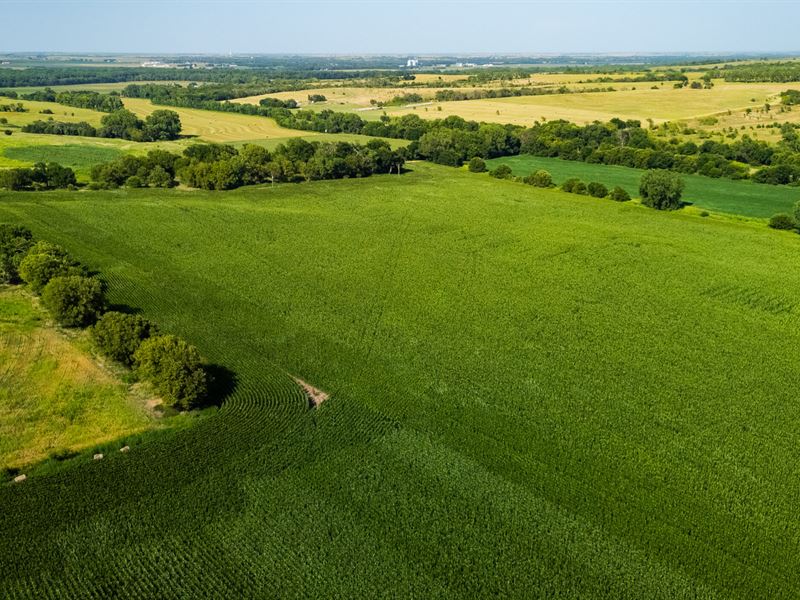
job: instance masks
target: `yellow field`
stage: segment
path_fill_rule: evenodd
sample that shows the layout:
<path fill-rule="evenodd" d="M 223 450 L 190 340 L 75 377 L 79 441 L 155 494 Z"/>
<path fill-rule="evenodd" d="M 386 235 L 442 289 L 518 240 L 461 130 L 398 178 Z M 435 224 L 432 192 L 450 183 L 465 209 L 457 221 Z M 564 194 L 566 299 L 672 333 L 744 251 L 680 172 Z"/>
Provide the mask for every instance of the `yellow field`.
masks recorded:
<path fill-rule="evenodd" d="M 158 426 L 158 421 L 145 404 L 152 398 L 131 391 L 112 372 L 100 365 L 84 348 L 86 336 L 85 331 L 73 340 L 48 325 L 43 311 L 34 305 L 33 300 L 18 289 L 0 286 L 0 466 L 20 466 L 44 459 L 55 450 L 79 450 Z"/>
<path fill-rule="evenodd" d="M 163 109 L 173 110 L 179 114 L 183 128 L 182 135 L 195 136 L 205 141 L 218 142 L 227 142 L 281 138 L 302 137 L 305 132 L 280 127 L 270 118 L 206 110 L 159 106 L 153 105 L 148 99 L 140 99 L 124 98 L 124 105 L 142 119 L 156 110 Z"/>
<path fill-rule="evenodd" d="M 419 88 L 421 89 L 393 88 L 343 87 L 327 87 L 323 88 L 283 92 L 246 97 L 234 100 L 234 102 L 257 105 L 262 98 L 270 97 L 285 100 L 294 99 L 304 108 L 308 108 L 308 102 L 307 98 L 309 94 L 321 94 L 327 97 L 327 102 L 312 105 L 316 108 L 322 109 L 327 108 L 335 110 L 353 110 L 370 107 L 373 99 L 379 102 L 387 102 L 396 96 L 411 93 L 417 93 L 425 97 L 433 97 L 437 89 Z"/>
<path fill-rule="evenodd" d="M 95 126 L 99 126 L 100 120 L 105 113 L 88 109 L 70 107 L 52 102 L 37 102 L 0 97 L 0 104 L 12 104 L 21 103 L 30 111 L 25 113 L 11 112 L 0 112 L 0 118 L 6 118 L 9 124 L 20 126 L 39 120 L 46 120 L 51 117 L 56 121 L 71 122 L 78 122 L 85 121 Z M 54 114 L 41 114 L 40 110 L 50 109 Z"/>
<path fill-rule="evenodd" d="M 425 118 L 441 118 L 456 114 L 469 120 L 530 125 L 533 121 L 543 118 L 548 120 L 563 119 L 582 124 L 597 120 L 606 121 L 613 117 L 644 120 L 651 118 L 656 123 L 671 120 L 688 119 L 704 115 L 716 114 L 729 110 L 742 110 L 748 106 L 760 107 L 768 100 L 775 103 L 777 94 L 787 88 L 786 84 L 732 84 L 718 83 L 712 90 L 674 89 L 668 84 L 652 90 L 647 84 L 638 84 L 634 90 L 594 93 L 539 96 L 437 103 L 431 106 L 413 109 L 402 107 L 384 109 L 391 115 L 400 115 L 414 112 Z"/>

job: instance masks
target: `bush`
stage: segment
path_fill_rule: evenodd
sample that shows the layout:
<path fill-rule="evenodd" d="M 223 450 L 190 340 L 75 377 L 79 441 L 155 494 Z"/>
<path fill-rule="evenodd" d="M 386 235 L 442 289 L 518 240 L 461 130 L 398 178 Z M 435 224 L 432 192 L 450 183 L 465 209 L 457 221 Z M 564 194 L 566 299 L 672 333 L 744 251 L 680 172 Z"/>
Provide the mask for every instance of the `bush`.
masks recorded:
<path fill-rule="evenodd" d="M 81 271 L 69 257 L 62 247 L 47 242 L 41 241 L 33 245 L 19 264 L 19 277 L 28 284 L 33 292 L 38 294 L 52 278 L 61 276 L 76 275 L 82 275 Z"/>
<path fill-rule="evenodd" d="M 553 187 L 553 182 L 552 177 L 548 171 L 544 170 L 538 170 L 523 179 L 524 183 L 535 186 L 535 187 L 546 188 Z"/>
<path fill-rule="evenodd" d="M 5 135 L 10 136 L 11 136 L 13 132 L 12 131 L 11 129 L 5 129 L 4 132 Z"/>
<path fill-rule="evenodd" d="M 608 191 L 607 187 L 603 184 L 598 182 L 590 182 L 587 188 L 590 195 L 597 198 L 604 198 L 608 195 Z"/>
<path fill-rule="evenodd" d="M 468 171 L 475 173 L 481 173 L 487 171 L 486 165 L 484 160 L 479 157 L 474 157 L 469 161 L 468 166 Z"/>
<path fill-rule="evenodd" d="M 143 341 L 134 354 L 134 362 L 139 375 L 152 383 L 158 392 L 169 405 L 179 408 L 188 409 L 204 398 L 207 392 L 207 378 L 201 363 L 201 358 L 197 349 L 186 342 L 172 335 L 163 335 L 149 338 Z"/>
<path fill-rule="evenodd" d="M 619 186 L 615 186 L 610 193 L 610 198 L 615 201 L 622 202 L 628 201 L 631 199 L 630 196 L 626 190 Z"/>
<path fill-rule="evenodd" d="M 682 179 L 674 173 L 664 170 L 650 170 L 643 175 L 640 182 L 639 190 L 643 205 L 660 210 L 674 210 L 681 207 L 681 197 L 684 185 Z"/>
<path fill-rule="evenodd" d="M 145 186 L 145 185 L 141 178 L 137 175 L 133 175 L 128 177 L 125 182 L 125 186 L 131 188 L 141 188 Z"/>
<path fill-rule="evenodd" d="M 507 165 L 501 164 L 494 170 L 490 172 L 490 175 L 495 178 L 502 179 L 510 179 L 512 176 L 512 172 L 511 168 Z"/>
<path fill-rule="evenodd" d="M 794 206 L 793 211 L 793 215 L 795 223 L 799 226 L 800 226 L 800 201 L 798 201 Z"/>
<path fill-rule="evenodd" d="M 779 213 L 772 216 L 769 221 L 768 226 L 771 228 L 781 230 L 790 230 L 796 228 L 796 222 L 789 214 L 783 213 Z"/>
<path fill-rule="evenodd" d="M 578 178 L 569 178 L 563 182 L 561 188 L 564 191 L 572 194 L 576 185 L 581 183 Z"/>
<path fill-rule="evenodd" d="M 155 325 L 138 315 L 132 315 L 116 312 L 109 312 L 102 315 L 90 332 L 97 347 L 103 354 L 111 359 L 129 366 L 133 363 L 133 356 L 143 341 L 155 334 L 156 330 Z"/>
<path fill-rule="evenodd" d="M 31 231 L 25 227 L 5 224 L 0 224 L 0 283 L 17 283 L 19 280 L 19 264 L 33 245 L 33 237 Z"/>
<path fill-rule="evenodd" d="M 52 278 L 43 289 L 41 299 L 44 306 L 59 324 L 69 327 L 80 327 L 89 325 L 97 319 L 105 307 L 105 299 L 101 283 L 95 278 L 72 275 L 74 276 L 56 277 Z"/>
<path fill-rule="evenodd" d="M 572 188 L 572 193 L 582 195 L 586 195 L 588 190 L 586 184 L 581 181 L 577 181 Z"/>

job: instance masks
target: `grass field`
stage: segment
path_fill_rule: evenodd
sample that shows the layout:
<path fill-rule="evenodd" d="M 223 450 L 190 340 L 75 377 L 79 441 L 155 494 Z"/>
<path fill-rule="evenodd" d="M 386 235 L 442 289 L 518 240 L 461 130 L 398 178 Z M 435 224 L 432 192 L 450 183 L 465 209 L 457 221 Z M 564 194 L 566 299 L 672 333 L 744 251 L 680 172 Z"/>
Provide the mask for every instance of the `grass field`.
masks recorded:
<path fill-rule="evenodd" d="M 100 121 L 105 113 L 88 109 L 70 107 L 53 102 L 42 102 L 13 99 L 0 97 L 0 104 L 13 104 L 22 103 L 29 112 L 0 112 L 0 116 L 8 119 L 8 124 L 20 127 L 38 120 L 47 120 L 51 118 L 58 121 L 71 122 L 79 122 L 84 121 L 96 126 L 100 126 Z M 51 110 L 53 114 L 42 114 L 41 110 Z M 5 128 L 3 124 L 0 128 Z"/>
<path fill-rule="evenodd" d="M 761 107 L 769 98 L 774 104 L 776 95 L 787 88 L 787 84 L 719 84 L 710 90 L 674 89 L 668 84 L 653 90 L 650 83 L 636 84 L 637 89 L 624 91 L 549 95 L 437 103 L 427 111 L 419 108 L 414 111 L 422 117 L 433 118 L 446 117 L 455 114 L 471 120 L 529 125 L 543 117 L 548 120 L 561 119 L 583 124 L 597 120 L 606 121 L 614 117 L 644 120 L 651 118 L 656 122 L 685 119 L 748 107 Z M 402 108 L 387 108 L 389 115 L 406 114 L 414 109 Z"/>
<path fill-rule="evenodd" d="M 695 175 L 680 175 L 685 184 L 683 200 L 700 208 L 751 217 L 768 218 L 779 212 L 791 213 L 794 206 L 800 199 L 800 187 L 776 186 L 721 178 L 717 179 Z M 595 181 L 603 183 L 610 189 L 617 185 L 623 187 L 633 197 L 638 196 L 639 182 L 644 170 L 618 166 L 594 164 L 528 155 L 520 155 L 495 159 L 487 161 L 487 168 L 493 169 L 500 164 L 509 164 L 515 176 L 525 176 L 539 169 L 544 169 L 551 173 L 557 186 L 573 176 L 586 182 Z"/>
<path fill-rule="evenodd" d="M 99 365 L 86 350 L 86 335 L 71 339 L 49 325 L 43 310 L 37 307 L 28 296 L 8 287 L 0 287 L 0 407 L 0 467 L 20 467 L 44 459 L 54 451 L 77 451 L 156 427 L 158 422 L 145 406 L 149 398 L 145 395 L 135 395 L 111 372 Z"/>
<path fill-rule="evenodd" d="M 335 597 L 794 598 L 800 585 L 796 507 L 798 491 L 797 397 L 800 237 L 755 223 L 708 219 L 549 191 L 416 162 L 407 175 L 252 188 L 223 193 L 134 191 L 0 195 L 0 221 L 22 221 L 69 250 L 108 279 L 111 301 L 128 303 L 199 346 L 208 359 L 234 371 L 238 383 L 217 415 L 169 438 L 133 447 L 132 452 L 0 489 L 0 584 L 7 598 L 74 597 Z M 298 377 L 332 395 L 313 411 L 292 378 Z"/>

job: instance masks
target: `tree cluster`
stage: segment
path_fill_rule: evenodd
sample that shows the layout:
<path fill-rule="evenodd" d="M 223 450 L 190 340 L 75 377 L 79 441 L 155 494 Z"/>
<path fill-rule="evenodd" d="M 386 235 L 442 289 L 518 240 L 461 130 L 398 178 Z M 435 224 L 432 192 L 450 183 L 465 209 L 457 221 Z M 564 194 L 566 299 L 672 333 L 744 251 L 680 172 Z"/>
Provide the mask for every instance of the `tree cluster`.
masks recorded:
<path fill-rule="evenodd" d="M 38 120 L 23 126 L 22 131 L 28 133 L 33 133 L 57 135 L 68 135 L 90 137 L 97 137 L 97 129 L 85 121 L 76 123 L 55 121 L 52 118 L 47 120 Z"/>
<path fill-rule="evenodd" d="M 124 185 L 130 187 L 151 187 L 166 188 L 175 186 L 176 165 L 182 158 L 178 155 L 161 150 L 152 150 L 145 156 L 124 155 L 110 162 L 97 164 L 93 166 L 90 173 L 92 181 L 91 187 L 95 189 L 104 188 L 116 188 Z"/>
<path fill-rule="evenodd" d="M 135 114 L 125 109 L 121 109 L 104 116 L 101 120 L 101 125 L 97 132 L 98 137 L 127 139 L 138 142 L 172 140 L 179 138 L 181 130 L 181 124 L 179 116 L 176 112 L 169 110 L 156 110 L 143 120 L 139 119 Z"/>
<path fill-rule="evenodd" d="M 46 102 L 53 102 L 72 107 L 89 109 L 104 112 L 112 112 L 122 109 L 123 105 L 122 101 L 117 93 L 113 92 L 105 94 L 94 91 L 81 90 L 75 91 L 67 91 L 57 92 L 50 88 L 25 94 L 20 94 L 18 97 L 24 100 Z"/>
<path fill-rule="evenodd" d="M 0 188 L 13 191 L 28 190 L 44 190 L 64 188 L 69 188 L 76 185 L 76 176 L 72 169 L 53 162 L 37 162 L 30 168 L 22 168 L 0 169 Z"/>

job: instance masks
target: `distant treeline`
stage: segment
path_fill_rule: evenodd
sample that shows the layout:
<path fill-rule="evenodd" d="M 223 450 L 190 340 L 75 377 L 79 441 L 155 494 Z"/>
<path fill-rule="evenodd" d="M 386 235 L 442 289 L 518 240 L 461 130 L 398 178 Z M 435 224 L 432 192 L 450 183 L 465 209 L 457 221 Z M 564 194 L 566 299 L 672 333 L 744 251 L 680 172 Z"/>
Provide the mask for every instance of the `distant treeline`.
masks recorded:
<path fill-rule="evenodd" d="M 729 82 L 774 82 L 779 83 L 800 81 L 800 61 L 786 62 L 752 63 L 733 65 L 726 65 L 720 68 L 715 68 L 709 72 L 710 76 L 723 78 Z"/>
<path fill-rule="evenodd" d="M 57 92 L 50 88 L 44 90 L 31 92 L 26 94 L 21 94 L 14 90 L 0 90 L 0 96 L 31 101 L 46 102 L 53 102 L 77 108 L 84 108 L 109 113 L 123 108 L 123 103 L 117 93 L 104 94 L 93 91 L 69 91 Z"/>
<path fill-rule="evenodd" d="M 297 138 L 280 145 L 271 151 L 256 145 L 246 145 L 240 150 L 228 145 L 216 144 L 195 144 L 187 148 L 182 155 L 153 150 L 145 157 L 127 155 L 113 161 L 93 166 L 91 176 L 95 187 L 172 187 L 177 179 L 187 186 L 211 190 L 226 190 L 252 184 L 366 177 L 375 174 L 396 172 L 400 174 L 405 160 L 403 151 L 395 151 L 383 140 L 372 140 L 365 145 L 350 144 L 345 142 L 331 143 L 310 142 Z"/>
<path fill-rule="evenodd" d="M 398 77 L 397 71 L 354 70 L 338 71 L 324 69 L 258 68 L 216 68 L 210 69 L 123 67 L 98 67 L 30 67 L 22 69 L 0 69 L 0 87 L 48 86 L 145 81 L 182 81 L 211 82 L 235 84 L 276 84 L 282 80 L 305 80 L 303 86 L 308 87 L 309 82 L 316 80 L 347 79 L 360 79 L 368 77 Z"/>
<path fill-rule="evenodd" d="M 521 86 L 517 87 L 489 88 L 466 90 L 443 89 L 436 92 L 434 98 L 438 101 L 455 101 L 498 98 L 578 93 L 611 92 L 616 90 L 612 87 L 599 87 L 574 90 L 562 85 L 558 88 L 548 87 L 533 87 Z"/>
<path fill-rule="evenodd" d="M 299 85 L 295 82 L 282 82 L 284 83 L 214 84 L 182 86 L 181 85 L 133 84 L 126 86 L 122 92 L 122 96 L 132 98 L 144 98 L 152 100 L 154 103 L 188 107 L 200 107 L 205 102 L 218 102 L 232 99 L 293 90 L 306 89 L 305 85 Z"/>

